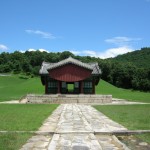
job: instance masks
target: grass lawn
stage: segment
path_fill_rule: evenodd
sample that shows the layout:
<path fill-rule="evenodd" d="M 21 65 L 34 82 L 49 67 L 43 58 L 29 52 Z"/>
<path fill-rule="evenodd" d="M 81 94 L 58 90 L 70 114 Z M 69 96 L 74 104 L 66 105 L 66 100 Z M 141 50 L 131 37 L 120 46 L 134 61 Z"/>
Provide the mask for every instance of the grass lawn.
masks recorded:
<path fill-rule="evenodd" d="M 94 106 L 96 109 L 103 113 L 110 118 L 115 121 L 121 124 L 127 128 L 131 130 L 150 130 L 150 106 L 149 104 L 147 105 L 115 105 L 107 106 L 109 105 Z M 150 132 L 149 134 L 145 134 L 137 136 L 139 137 L 146 141 L 150 143 Z"/>
<path fill-rule="evenodd" d="M 11 76 L 0 76 L 0 101 L 13 100 L 19 99 L 23 96 L 27 94 L 33 93 L 37 94 L 36 93 L 40 94 L 44 93 L 44 87 L 41 83 L 40 78 L 36 77 L 27 79 L 21 78 L 17 75 L 13 75 Z"/>
<path fill-rule="evenodd" d="M 51 105 L 39 104 L 41 105 L 35 104 L 26 104 L 28 105 L 20 104 L 0 104 L 0 130 L 15 131 L 34 131 L 38 129 L 42 124 L 43 120 L 47 118 L 51 113 L 58 105 L 56 104 Z"/>
<path fill-rule="evenodd" d="M 99 94 L 109 94 L 113 96 L 113 98 L 117 98 L 124 99 L 131 101 L 135 101 L 144 102 L 150 103 L 150 92 L 145 92 L 135 91 L 127 89 L 118 88 L 110 84 L 109 83 L 102 80 L 101 79 L 98 86 L 96 86 L 96 93 Z"/>
<path fill-rule="evenodd" d="M 26 143 L 27 139 L 28 139 L 34 134 L 26 133 L 0 133 L 0 150 L 18 150 L 20 149 L 22 145 Z"/>
<path fill-rule="evenodd" d="M 10 131 L 36 131 L 41 126 L 43 121 L 51 114 L 53 110 L 57 108 L 58 105 L 56 104 L 47 105 L 43 104 L 37 105 L 39 104 L 30 104 L 26 105 L 22 104 L 0 104 L 0 129 L 1 131 L 5 130 Z M 32 134 L 28 133 L 0 133 L 0 149 L 11 150 L 15 150 L 21 148 L 21 147 Z"/>

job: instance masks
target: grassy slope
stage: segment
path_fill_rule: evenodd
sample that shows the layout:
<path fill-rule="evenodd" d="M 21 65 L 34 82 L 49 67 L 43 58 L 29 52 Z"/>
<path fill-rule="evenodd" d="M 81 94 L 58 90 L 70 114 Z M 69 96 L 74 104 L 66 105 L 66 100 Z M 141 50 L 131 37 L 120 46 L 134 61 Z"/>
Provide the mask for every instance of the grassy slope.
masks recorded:
<path fill-rule="evenodd" d="M 11 75 L 13 76 L 0 76 L 0 101 L 8 100 L 19 99 L 23 96 L 30 93 L 40 93 L 38 94 L 44 93 L 44 88 L 41 83 L 40 78 L 35 77 L 35 78 L 26 79 L 22 79 L 17 76 Z"/>
<path fill-rule="evenodd" d="M 99 84 L 96 88 L 96 93 L 99 94 L 109 94 L 113 96 L 113 98 L 117 98 L 124 99 L 132 101 L 150 102 L 150 94 L 149 92 L 145 93 L 147 92 L 134 91 L 120 88 L 118 88 L 102 80 L 101 80 Z"/>
<path fill-rule="evenodd" d="M 124 105 L 100 106 L 94 106 L 95 108 L 109 117 L 115 121 L 121 124 L 129 129 L 134 130 L 150 130 L 150 114 L 149 109 L 150 111 L 150 105 L 148 104 L 146 105 Z M 146 141 L 150 143 L 150 132 L 149 134 L 145 134 L 137 136 Z"/>
<path fill-rule="evenodd" d="M 14 104 L 0 104 L 0 131 L 4 130 L 11 131 L 34 131 L 38 129 L 42 124 L 42 123 L 51 113 L 58 105 L 52 104 L 54 105 L 45 105 L 31 104 L 26 105 Z M 0 150 L 16 150 L 21 148 L 21 146 L 33 135 L 30 133 L 11 133 L 7 132 L 9 133 L 0 133 Z"/>

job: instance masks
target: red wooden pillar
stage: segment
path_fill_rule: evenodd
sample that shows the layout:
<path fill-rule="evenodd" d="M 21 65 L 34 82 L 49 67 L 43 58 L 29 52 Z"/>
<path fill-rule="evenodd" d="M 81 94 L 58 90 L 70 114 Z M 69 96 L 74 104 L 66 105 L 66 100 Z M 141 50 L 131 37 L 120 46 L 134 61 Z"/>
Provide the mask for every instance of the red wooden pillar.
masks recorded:
<path fill-rule="evenodd" d="M 92 94 L 95 94 L 95 81 L 93 79 L 92 84 Z"/>
<path fill-rule="evenodd" d="M 47 83 L 45 83 L 45 94 L 47 94 Z"/>
<path fill-rule="evenodd" d="M 57 85 L 58 83 L 58 88 L 57 93 L 60 94 L 61 92 L 60 88 L 61 89 L 60 81 L 58 81 Z"/>
<path fill-rule="evenodd" d="M 83 81 L 81 81 L 80 84 L 80 93 L 83 94 L 84 93 L 83 88 Z"/>
<path fill-rule="evenodd" d="M 45 77 L 45 94 L 48 94 L 48 86 L 47 77 Z"/>

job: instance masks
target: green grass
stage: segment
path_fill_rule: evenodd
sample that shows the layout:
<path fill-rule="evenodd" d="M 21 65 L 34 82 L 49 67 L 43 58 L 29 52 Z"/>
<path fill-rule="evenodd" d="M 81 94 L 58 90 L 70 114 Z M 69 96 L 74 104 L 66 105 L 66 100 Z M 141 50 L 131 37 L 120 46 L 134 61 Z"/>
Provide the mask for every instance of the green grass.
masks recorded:
<path fill-rule="evenodd" d="M 143 105 L 112 105 L 94 106 L 96 109 L 103 113 L 110 118 L 115 121 L 121 124 L 127 128 L 131 130 L 150 130 L 150 106 L 149 104 L 145 105 L 147 104 Z M 150 142 L 150 134 L 144 134 L 139 136 L 137 136 L 148 142 L 149 140 Z"/>
<path fill-rule="evenodd" d="M 99 94 L 109 94 L 113 96 L 113 98 L 125 99 L 131 101 L 137 101 L 150 103 L 150 92 L 143 92 L 130 90 L 126 89 L 118 88 L 110 84 L 109 83 L 102 80 L 101 79 L 98 86 L 96 86 L 96 93 Z"/>
<path fill-rule="evenodd" d="M 19 99 L 23 96 L 30 93 L 37 93 L 41 94 L 44 93 L 44 87 L 41 83 L 40 78 L 36 77 L 27 79 L 21 78 L 20 77 L 16 75 L 11 75 L 13 76 L 0 76 L 0 101 L 13 100 Z"/>
<path fill-rule="evenodd" d="M 0 130 L 15 131 L 36 131 L 42 124 L 43 120 L 47 118 L 51 113 L 58 105 L 56 104 L 49 105 L 41 104 L 40 105 L 36 104 L 30 104 L 26 105 L 20 104 L 0 104 Z"/>
<path fill-rule="evenodd" d="M 23 144 L 25 144 L 27 140 L 28 139 L 33 135 L 29 133 L 0 133 L 0 150 L 19 150 Z"/>
<path fill-rule="evenodd" d="M 47 105 L 41 104 L 40 105 L 36 104 L 30 104 L 26 105 L 22 104 L 0 104 L 0 131 L 5 131 L 3 130 L 10 131 L 36 131 L 41 126 L 43 121 L 47 118 L 58 105 L 56 104 Z M 0 133 L 0 150 L 16 150 L 20 148 L 26 142 L 28 138 L 32 136 L 32 134 L 30 133 L 13 133 L 7 132 L 9 133 Z"/>

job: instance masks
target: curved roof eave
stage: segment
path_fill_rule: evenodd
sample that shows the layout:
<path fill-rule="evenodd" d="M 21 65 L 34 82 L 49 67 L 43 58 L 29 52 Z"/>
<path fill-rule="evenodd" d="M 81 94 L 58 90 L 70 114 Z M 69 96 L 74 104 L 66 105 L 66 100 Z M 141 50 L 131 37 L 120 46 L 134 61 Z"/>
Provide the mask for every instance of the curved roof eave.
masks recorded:
<path fill-rule="evenodd" d="M 70 63 L 84 68 L 91 70 L 93 70 L 93 68 L 88 64 L 82 62 L 71 57 L 70 57 L 66 59 L 52 65 L 51 65 L 46 69 L 49 70 L 62 66 Z"/>

